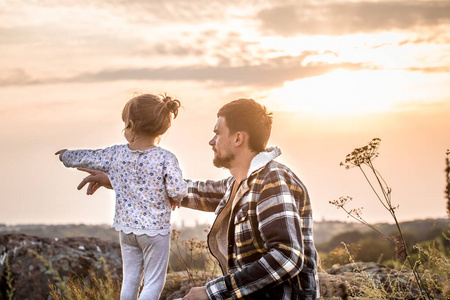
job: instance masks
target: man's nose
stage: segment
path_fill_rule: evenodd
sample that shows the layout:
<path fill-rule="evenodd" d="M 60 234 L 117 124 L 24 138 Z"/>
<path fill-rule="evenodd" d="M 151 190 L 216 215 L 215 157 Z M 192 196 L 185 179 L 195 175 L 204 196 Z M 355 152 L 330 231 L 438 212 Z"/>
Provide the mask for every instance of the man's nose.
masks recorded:
<path fill-rule="evenodd" d="M 209 141 L 209 145 L 211 146 L 215 145 L 215 138 L 213 138 Z"/>

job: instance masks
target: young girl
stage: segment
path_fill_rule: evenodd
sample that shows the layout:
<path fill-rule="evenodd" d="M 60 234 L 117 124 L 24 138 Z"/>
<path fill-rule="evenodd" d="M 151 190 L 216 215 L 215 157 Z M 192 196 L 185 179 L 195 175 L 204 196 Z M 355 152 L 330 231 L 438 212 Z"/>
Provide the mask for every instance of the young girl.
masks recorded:
<path fill-rule="evenodd" d="M 122 118 L 125 126 L 124 134 L 129 144 L 111 146 L 105 149 L 93 150 L 61 150 L 56 153 L 66 167 L 80 167 L 102 171 L 108 174 L 116 195 L 115 214 L 113 227 L 120 232 L 120 237 L 123 265 L 123 279 L 121 295 L 122 300 L 137 299 L 137 295 L 142 271 L 144 276 L 144 284 L 139 299 L 158 299 L 164 285 L 169 253 L 170 235 L 170 223 L 171 207 L 179 206 L 180 202 L 187 192 L 187 186 L 184 180 L 175 155 L 168 151 L 156 145 L 161 135 L 165 133 L 170 126 L 172 117 L 176 119 L 180 102 L 167 96 L 161 97 L 150 94 L 144 94 L 133 98 L 126 103 L 122 113 Z"/>

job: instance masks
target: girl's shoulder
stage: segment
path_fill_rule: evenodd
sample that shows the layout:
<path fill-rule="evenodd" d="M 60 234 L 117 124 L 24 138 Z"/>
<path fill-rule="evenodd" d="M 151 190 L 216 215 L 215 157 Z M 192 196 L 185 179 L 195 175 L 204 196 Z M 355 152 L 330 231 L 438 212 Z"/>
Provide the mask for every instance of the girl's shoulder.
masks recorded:
<path fill-rule="evenodd" d="M 107 152 L 111 152 L 115 153 L 121 151 L 126 151 L 128 148 L 129 150 L 128 145 L 124 144 L 118 144 L 120 145 L 115 145 L 109 146 L 105 148 L 98 149 L 97 151 Z"/>
<path fill-rule="evenodd" d="M 154 149 L 158 151 L 162 154 L 168 157 L 175 157 L 175 154 L 170 151 L 170 150 L 163 148 L 159 146 Z"/>
<path fill-rule="evenodd" d="M 160 151 L 160 156 L 166 164 L 179 164 L 178 159 L 174 153 L 169 150 L 166 149 L 158 146 L 158 151 Z"/>
<path fill-rule="evenodd" d="M 109 147 L 110 151 L 117 155 L 124 155 L 129 152 L 130 152 L 130 150 L 128 146 L 128 144 L 117 144 L 119 145 L 114 145 Z"/>

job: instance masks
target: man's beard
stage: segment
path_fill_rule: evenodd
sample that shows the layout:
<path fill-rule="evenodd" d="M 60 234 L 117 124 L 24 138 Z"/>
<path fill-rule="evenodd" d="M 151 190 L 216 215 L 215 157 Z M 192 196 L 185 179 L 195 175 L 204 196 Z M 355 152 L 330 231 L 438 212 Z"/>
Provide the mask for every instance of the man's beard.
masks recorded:
<path fill-rule="evenodd" d="M 220 168 L 224 168 L 228 169 L 231 167 L 231 163 L 234 159 L 235 157 L 233 153 L 223 156 L 219 156 L 216 152 L 213 159 L 213 163 L 215 167 Z"/>

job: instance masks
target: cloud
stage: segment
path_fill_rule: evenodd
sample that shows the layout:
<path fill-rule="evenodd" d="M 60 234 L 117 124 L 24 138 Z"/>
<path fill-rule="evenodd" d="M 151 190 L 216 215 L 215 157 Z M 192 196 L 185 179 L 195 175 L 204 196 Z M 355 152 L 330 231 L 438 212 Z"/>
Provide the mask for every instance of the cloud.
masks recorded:
<path fill-rule="evenodd" d="M 3 71 L 0 75 L 0 86 L 19 85 L 28 85 L 37 84 L 40 82 L 35 80 L 34 80 L 30 74 L 29 74 L 24 70 L 20 68 L 16 68 L 16 69 L 9 70 L 7 71 Z"/>
<path fill-rule="evenodd" d="M 195 0 L 188 2 L 181 0 L 162 1 L 152 0 L 101 0 L 95 6 L 85 0 L 76 1 L 62 0 L 56 5 L 51 0 L 45 0 L 39 5 L 30 6 L 19 4 L 23 11 L 10 7 L 8 13 L 10 20 L 15 20 L 17 26 L 0 25 L 0 43 L 6 44 L 2 51 L 6 54 L 6 68 L 14 71 L 2 70 L 0 77 L 0 85 L 31 85 L 72 82 L 101 82 L 123 80 L 182 80 L 207 81 L 222 85 L 279 87 L 283 82 L 321 75 L 340 68 L 353 70 L 377 68 L 369 63 L 348 63 L 349 59 L 357 62 L 357 55 L 340 62 L 340 50 L 333 48 L 335 59 L 329 60 L 319 58 L 328 52 L 306 51 L 310 45 L 312 50 L 315 46 L 296 39 L 280 41 L 291 43 L 290 49 L 283 51 L 281 47 L 269 44 L 271 39 L 258 35 L 258 23 L 262 32 L 269 35 L 326 34 L 339 34 L 365 32 L 450 23 L 450 1 L 413 1 L 347 2 L 323 1 L 319 2 L 287 0 L 272 2 L 268 0 L 246 1 Z M 437 41 L 447 44 L 444 25 L 439 31 L 424 29 L 418 35 L 410 35 L 399 42 L 388 40 L 375 45 L 372 49 L 388 46 Z M 438 68 L 433 64 L 434 69 L 420 69 L 425 72 L 438 72 Z M 360 51 L 354 44 L 352 51 Z M 418 66 L 430 66 L 429 62 Z M 34 12 L 37 20 L 31 18 Z M 408 66 L 419 65 L 411 62 Z M 329 63 L 316 63 L 323 60 Z"/>
<path fill-rule="evenodd" d="M 417 26 L 431 26 L 450 22 L 450 1 L 386 1 L 384 2 L 343 2 L 323 4 L 316 4 L 301 2 L 264 9 L 257 14 L 262 31 L 268 34 L 275 34 L 285 36 L 291 36 L 299 34 L 314 35 L 314 34 L 335 35 L 358 33 L 370 33 L 395 29 L 411 29 Z"/>
<path fill-rule="evenodd" d="M 244 41 L 240 40 L 240 36 L 232 32 L 228 33 L 225 37 L 218 37 L 219 32 L 215 30 L 200 30 L 192 32 L 188 31 L 180 30 L 176 37 L 172 36 L 169 36 L 165 39 L 161 40 L 156 40 L 152 43 L 150 42 L 139 47 L 134 52 L 139 55 L 150 56 L 148 55 L 177 56 L 181 57 L 188 56 L 192 56 L 201 57 L 207 55 L 209 48 L 220 48 L 227 44 L 238 43 L 242 45 L 246 44 Z"/>
<path fill-rule="evenodd" d="M 167 41 L 169 42 L 158 43 L 151 46 L 147 46 L 147 49 L 138 51 L 138 54 L 147 56 L 148 55 L 157 55 L 168 56 L 170 55 L 182 57 L 183 56 L 201 56 L 205 54 L 205 51 L 199 47 L 188 45 L 179 41 Z"/>
<path fill-rule="evenodd" d="M 425 73 L 450 73 L 450 66 L 436 66 L 434 67 L 413 67 L 405 69 L 408 71 L 417 71 Z"/>
<path fill-rule="evenodd" d="M 230 7 L 242 5 L 242 1 L 234 0 L 230 1 L 210 0 L 189 0 L 191 1 L 179 0 L 164 1 L 156 0 L 114 0 L 112 1 L 103 1 L 102 5 L 109 10 L 115 13 L 122 15 L 130 21 L 138 23 L 150 23 L 156 26 L 172 24 L 186 24 L 190 26 L 206 22 L 215 22 L 223 20 L 227 18 L 227 12 Z"/>
<path fill-rule="evenodd" d="M 29 43 L 31 34 L 29 33 L 29 29 L 24 27 L 10 27 L 6 28 L 4 27 L 0 27 L 0 45 L 9 44 L 22 44 Z"/>
<path fill-rule="evenodd" d="M 107 70 L 91 73 L 85 73 L 67 78 L 49 78 L 37 80 L 29 77 L 31 76 L 18 76 L 21 74 L 15 74 L 14 76 L 0 80 L 0 84 L 5 85 L 23 85 L 44 84 L 77 82 L 94 82 L 128 80 L 161 80 L 210 81 L 218 84 L 240 86 L 257 86 L 272 87 L 281 86 L 285 81 L 289 81 L 326 74 L 332 71 L 340 68 L 352 70 L 357 70 L 368 67 L 361 64 L 346 63 L 332 64 L 317 63 L 313 64 L 302 65 L 303 60 L 313 54 L 313 52 L 308 52 L 297 57 L 293 56 L 278 57 L 257 65 L 229 66 L 231 65 L 203 66 L 166 67 L 158 68 L 128 68 Z"/>
<path fill-rule="evenodd" d="M 438 44 L 449 44 L 450 42 L 450 36 L 448 35 L 448 31 L 443 32 L 437 31 L 433 31 L 435 32 L 430 33 L 427 35 L 423 35 L 419 37 L 412 39 L 406 39 L 398 43 L 399 46 L 401 46 L 409 44 L 427 44 L 431 43 Z"/>
<path fill-rule="evenodd" d="M 427 26 L 450 22 L 450 2 L 437 0 L 425 1 L 397 1 L 393 0 L 383 1 L 319 1 L 305 0 L 301 1 L 289 0 L 280 1 L 258 0 L 232 0 L 228 1 L 212 0 L 194 0 L 190 1 L 178 0 L 165 1 L 155 0 L 101 0 L 94 4 L 90 1 L 58 1 L 42 0 L 37 4 L 29 3 L 0 6 L 0 16 L 5 19 L 2 26 L 22 26 L 44 24 L 49 20 L 64 26 L 77 26 L 81 22 L 97 27 L 107 26 L 110 22 L 126 24 L 126 26 L 148 26 L 149 32 L 159 27 L 171 27 L 183 25 L 188 30 L 198 26 L 220 29 L 227 32 L 229 26 L 255 25 L 259 23 L 262 33 L 290 36 L 300 34 L 317 34 L 334 35 L 395 29 L 409 29 L 415 26 Z M 96 20 L 103 20 L 99 24 Z"/>

